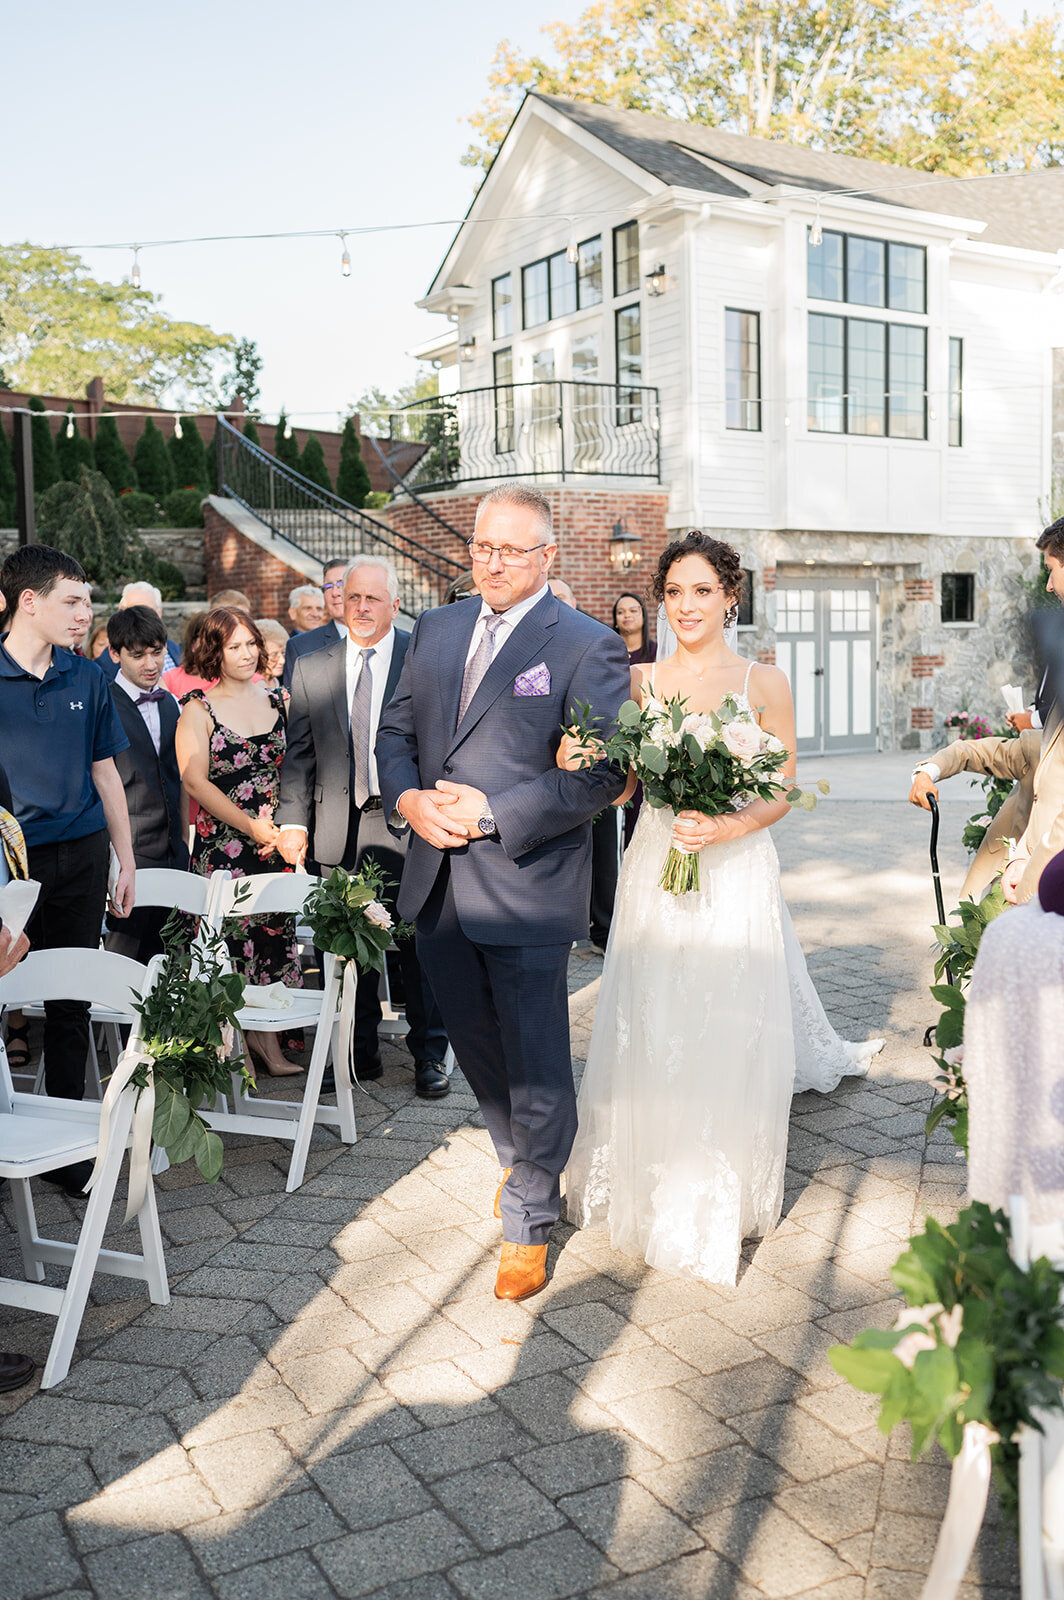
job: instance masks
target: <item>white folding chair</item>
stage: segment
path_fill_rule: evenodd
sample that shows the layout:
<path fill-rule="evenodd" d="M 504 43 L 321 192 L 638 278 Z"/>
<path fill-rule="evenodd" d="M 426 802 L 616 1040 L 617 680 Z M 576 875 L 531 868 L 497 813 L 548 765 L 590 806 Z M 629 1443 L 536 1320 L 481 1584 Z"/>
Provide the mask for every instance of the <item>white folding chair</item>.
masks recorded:
<path fill-rule="evenodd" d="M 313 1027 L 314 1041 L 308 1065 L 303 1097 L 299 1103 L 262 1100 L 240 1093 L 238 1075 L 233 1076 L 233 1105 L 202 1113 L 209 1125 L 221 1134 L 227 1131 L 292 1141 L 293 1147 L 286 1186 L 289 1192 L 301 1186 L 314 1125 L 335 1127 L 344 1143 L 355 1144 L 357 1137 L 352 1086 L 337 1045 L 342 968 L 331 954 L 325 958 L 321 990 L 285 988 L 292 1004 L 272 1009 L 245 1006 L 238 1016 L 239 1032 L 258 1031 L 278 1033 Z M 304 873 L 271 873 L 238 880 L 215 875 L 211 915 L 214 928 L 223 932 L 226 918 L 270 914 L 300 915 L 309 892 L 319 881 Z M 320 1105 L 321 1083 L 331 1055 L 336 1065 L 336 1107 Z"/>
<path fill-rule="evenodd" d="M 58 1319 L 41 1381 L 44 1389 L 57 1384 L 67 1375 L 94 1274 L 98 1271 L 146 1281 L 152 1303 L 167 1304 L 170 1299 L 153 1185 L 149 1174 L 143 1202 L 137 1216 L 141 1247 L 140 1255 L 101 1248 L 125 1150 L 129 1142 L 137 1091 L 132 1085 L 123 1090 L 114 1108 L 100 1174 L 91 1191 L 77 1244 L 43 1238 L 39 1235 L 29 1180 L 47 1171 L 98 1156 L 101 1105 L 14 1092 L 4 1046 L 0 1043 L 0 1176 L 10 1180 L 25 1279 L 0 1278 L 0 1303 L 53 1315 Z M 69 951 L 80 960 L 78 972 L 56 972 L 57 951 L 31 952 L 0 984 L 0 1005 L 19 1005 L 29 997 L 93 1000 L 121 1011 L 128 1009 L 131 986 L 146 994 L 155 977 L 156 962 L 149 969 L 109 951 Z M 44 1284 L 46 1261 L 71 1267 L 65 1288 Z M 132 1043 L 140 1039 L 135 1028 Z"/>
<path fill-rule="evenodd" d="M 1064 1423 L 1058 1413 L 1038 1412 L 1044 1433 L 1025 1425 L 1019 1429 L 1019 1535 L 1022 1600 L 1064 1600 L 1064 1484 Z M 1064 1266 L 1064 1221 L 1032 1224 L 1027 1199 L 1017 1194 L 1009 1199 L 1013 1258 L 1025 1271 L 1036 1258 L 1045 1255 L 1058 1268 Z"/>

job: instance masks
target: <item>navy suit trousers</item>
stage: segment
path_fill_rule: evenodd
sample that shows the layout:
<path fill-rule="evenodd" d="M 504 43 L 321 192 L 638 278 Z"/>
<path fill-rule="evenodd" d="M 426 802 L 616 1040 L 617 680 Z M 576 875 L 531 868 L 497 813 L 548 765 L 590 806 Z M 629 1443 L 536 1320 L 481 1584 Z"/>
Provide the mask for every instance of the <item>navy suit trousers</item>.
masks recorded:
<path fill-rule="evenodd" d="M 521 1244 L 545 1244 L 560 1212 L 560 1176 L 569 1157 L 577 1125 L 576 1102 L 571 1063 L 566 975 L 570 944 L 500 945 L 471 941 L 462 930 L 455 906 L 449 864 L 446 855 L 434 886 L 417 919 L 416 946 L 421 965 L 431 984 L 460 1067 L 477 1098 L 501 1166 L 514 1169 L 500 1200 L 504 1240 Z"/>

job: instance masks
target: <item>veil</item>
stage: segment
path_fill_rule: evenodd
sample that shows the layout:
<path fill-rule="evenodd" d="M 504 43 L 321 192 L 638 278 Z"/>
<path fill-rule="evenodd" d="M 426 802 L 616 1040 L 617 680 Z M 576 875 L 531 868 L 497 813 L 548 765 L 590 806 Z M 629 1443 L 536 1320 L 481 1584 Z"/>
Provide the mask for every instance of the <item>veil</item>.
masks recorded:
<path fill-rule="evenodd" d="M 668 622 L 664 604 L 660 603 L 658 608 L 656 628 L 657 642 L 656 660 L 659 662 L 676 652 L 678 644 L 677 637 Z M 724 628 L 724 641 L 728 648 L 738 653 L 738 628 L 737 621 L 733 621 Z"/>

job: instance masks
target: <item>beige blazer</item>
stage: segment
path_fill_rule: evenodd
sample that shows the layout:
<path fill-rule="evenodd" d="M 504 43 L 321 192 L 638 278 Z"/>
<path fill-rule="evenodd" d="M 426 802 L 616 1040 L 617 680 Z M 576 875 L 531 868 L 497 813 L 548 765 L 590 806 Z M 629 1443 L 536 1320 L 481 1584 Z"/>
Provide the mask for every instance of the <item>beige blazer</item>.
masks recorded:
<path fill-rule="evenodd" d="M 1041 737 L 1040 753 L 1034 777 L 1031 811 L 1020 844 L 1020 854 L 1027 853 L 1030 859 L 1018 886 L 1018 901 L 1022 903 L 1031 899 L 1036 892 L 1041 874 L 1050 860 L 1064 849 L 1064 722 L 1061 705 L 1058 701 L 1053 705 Z"/>
<path fill-rule="evenodd" d="M 937 766 L 943 780 L 965 771 L 1013 780 L 1015 786 L 994 818 L 970 866 L 962 887 L 961 898 L 979 899 L 1008 862 L 1008 839 L 1018 840 L 1023 836 L 1031 814 L 1042 736 L 1038 730 L 1026 730 L 1017 738 L 996 737 L 956 741 L 927 759 Z"/>

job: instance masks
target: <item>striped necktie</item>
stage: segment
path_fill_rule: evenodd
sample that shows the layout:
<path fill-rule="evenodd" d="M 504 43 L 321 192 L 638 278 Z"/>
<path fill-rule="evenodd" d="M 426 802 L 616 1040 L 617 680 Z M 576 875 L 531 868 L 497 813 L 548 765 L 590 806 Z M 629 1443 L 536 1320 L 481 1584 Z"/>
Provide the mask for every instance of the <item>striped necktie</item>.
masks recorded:
<path fill-rule="evenodd" d="M 505 614 L 488 616 L 485 622 L 483 635 L 477 648 L 465 667 L 456 727 L 461 724 L 469 705 L 493 658 L 495 633 L 505 620 Z"/>
<path fill-rule="evenodd" d="M 357 806 L 362 809 L 370 795 L 369 780 L 370 740 L 373 683 L 371 661 L 376 652 L 372 647 L 362 651 L 362 665 L 352 698 L 350 715 L 354 766 L 354 797 Z"/>

